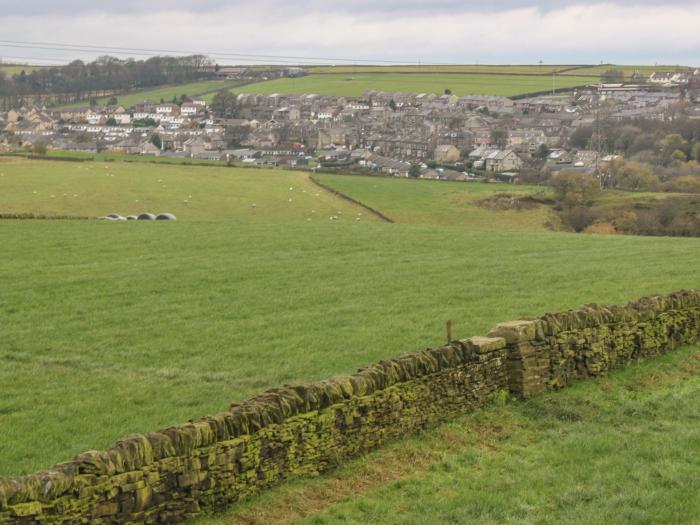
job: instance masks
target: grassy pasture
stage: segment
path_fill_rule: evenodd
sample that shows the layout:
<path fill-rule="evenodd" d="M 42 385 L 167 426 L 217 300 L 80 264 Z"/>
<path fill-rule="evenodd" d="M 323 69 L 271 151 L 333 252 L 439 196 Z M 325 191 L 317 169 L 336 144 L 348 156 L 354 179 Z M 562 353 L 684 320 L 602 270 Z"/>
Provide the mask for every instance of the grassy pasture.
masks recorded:
<path fill-rule="evenodd" d="M 613 64 L 589 65 L 503 65 L 486 64 L 457 65 L 396 65 L 386 66 L 364 65 L 326 66 L 312 66 L 305 69 L 314 74 L 357 73 L 420 73 L 424 74 L 445 73 L 513 74 L 538 75 L 550 75 L 554 73 L 566 75 L 598 77 L 603 73 L 611 69 L 622 70 L 628 76 L 638 71 L 644 74 L 650 74 L 656 71 L 660 72 L 690 69 L 689 66 L 673 65 L 617 65 Z"/>
<path fill-rule="evenodd" d="M 31 213 L 64 216 L 103 216 L 109 213 L 134 214 L 150 211 L 156 213 L 168 211 L 183 219 L 226 219 L 250 217 L 285 220 L 290 219 L 326 220 L 335 214 L 353 221 L 362 210 L 331 195 L 312 184 L 305 173 L 276 170 L 189 166 L 145 163 L 105 162 L 60 162 L 7 159 L 0 161 L 0 213 Z M 364 214 L 361 220 L 374 220 L 370 214 Z"/>
<path fill-rule="evenodd" d="M 236 506 L 222 515 L 197 520 L 200 525 L 222 525 L 246 523 L 363 524 L 443 524 L 466 523 L 482 525 L 535 523 L 596 525 L 623 524 L 693 523 L 700 509 L 698 470 L 697 399 L 700 394 L 700 347 L 681 349 L 668 355 L 613 372 L 602 380 L 580 382 L 563 391 L 545 394 L 527 402 L 493 406 L 414 437 L 390 445 L 314 479 L 292 481 Z"/>
<path fill-rule="evenodd" d="M 457 337 L 484 333 L 498 321 L 575 306 L 584 302 L 619 302 L 649 294 L 698 285 L 700 269 L 695 263 L 700 240 L 565 235 L 542 232 L 467 231 L 460 228 L 356 222 L 247 220 L 183 221 L 172 223 L 107 223 L 91 221 L 0 221 L 0 236 L 5 256 L 0 263 L 2 331 L 0 335 L 0 384 L 4 384 L 0 412 L 0 473 L 8 476 L 43 468 L 83 450 L 107 447 L 124 434 L 147 431 L 216 411 L 270 386 L 301 379 L 317 379 L 352 370 L 362 364 L 443 341 L 445 320 L 453 319 Z"/>
<path fill-rule="evenodd" d="M 549 74 L 575 68 L 580 66 L 562 65 L 493 65 L 487 64 L 481 65 L 477 64 L 467 65 L 398 65 L 386 66 L 364 65 L 329 66 L 314 66 L 306 68 L 309 72 L 316 74 L 331 73 L 486 73 L 517 74 Z"/>
<path fill-rule="evenodd" d="M 508 193 L 515 196 L 524 196 L 538 194 L 547 197 L 549 193 L 546 188 L 534 186 L 502 184 L 471 183 L 382 177 L 326 174 L 317 174 L 319 181 L 385 214 L 393 220 L 400 223 L 441 225 L 472 229 L 541 230 L 552 217 L 548 206 L 539 206 L 532 209 L 514 210 L 497 210 L 481 206 L 477 203 L 482 199 L 501 193 Z"/>
<path fill-rule="evenodd" d="M 692 68 L 687 66 L 673 65 L 664 65 L 652 66 L 646 65 L 642 66 L 628 65 L 598 65 L 600 66 L 578 68 L 567 71 L 567 74 L 580 75 L 578 74 L 599 76 L 610 70 L 622 70 L 628 80 L 636 71 L 648 76 L 655 72 L 666 72 L 680 70 L 687 70 Z"/>
<path fill-rule="evenodd" d="M 393 92 L 426 93 L 442 94 L 447 87 L 456 95 L 478 94 L 510 96 L 552 89 L 552 76 L 540 75 L 474 74 L 396 73 L 332 73 L 330 74 L 313 74 L 299 78 L 284 78 L 251 84 L 233 89 L 238 93 L 259 93 L 263 94 L 282 93 L 312 93 L 320 95 L 359 96 L 369 90 L 377 90 Z M 556 88 L 571 87 L 596 83 L 599 78 L 583 74 L 579 76 L 557 76 L 555 83 Z"/>
<path fill-rule="evenodd" d="M 25 65 L 17 65 L 13 64 L 1 65 L 0 63 L 0 72 L 4 73 L 8 76 L 12 76 L 20 73 L 24 71 L 28 73 L 42 69 L 49 66 Z"/>
<path fill-rule="evenodd" d="M 496 215 L 476 216 L 470 202 L 476 195 L 504 191 L 533 191 L 525 188 L 375 178 L 323 176 L 323 180 L 381 209 L 400 224 L 375 223 L 366 212 L 311 185 L 305 173 L 261 170 L 117 163 L 77 163 L 2 159 L 0 163 L 0 211 L 94 215 L 110 212 L 172 211 L 182 219 L 174 223 L 14 220 L 0 221 L 0 316 L 3 320 L 0 336 L 0 475 L 15 475 L 45 468 L 82 451 L 107 447 L 124 434 L 148 431 L 222 409 L 271 385 L 354 371 L 359 365 L 442 342 L 445 320 L 453 320 L 456 337 L 483 334 L 498 321 L 576 306 L 584 302 L 623 302 L 650 293 L 661 293 L 700 284 L 700 268 L 696 263 L 700 239 L 577 236 L 543 231 L 531 210 L 498 222 Z"/>
<path fill-rule="evenodd" d="M 445 320 L 453 320 L 457 337 L 484 333 L 498 321 L 576 306 L 584 302 L 622 302 L 642 296 L 700 284 L 700 267 L 695 263 L 700 239 L 575 236 L 519 228 L 517 221 L 507 219 L 494 231 L 486 217 L 474 222 L 460 217 L 459 204 L 452 215 L 441 211 L 448 187 L 465 200 L 462 188 L 487 191 L 490 186 L 421 182 L 437 203 L 418 199 L 409 181 L 349 177 L 341 180 L 377 182 L 401 204 L 392 210 L 405 224 L 373 223 L 363 211 L 322 191 L 317 198 L 304 173 L 119 163 L 66 163 L 22 160 L 0 163 L 0 210 L 90 214 L 103 207 L 126 214 L 133 197 L 177 213 L 182 220 L 172 223 L 77 221 L 1 221 L 0 298 L 0 385 L 0 475 L 15 475 L 47 467 L 83 450 L 109 447 L 118 437 L 134 432 L 145 432 L 222 409 L 271 385 L 353 371 L 359 365 L 442 342 Z M 191 192 L 193 207 L 177 208 L 175 203 Z M 306 211 L 312 204 L 322 218 L 307 221 Z M 415 206 L 423 214 L 411 220 L 410 207 Z M 327 214 L 340 211 L 340 221 L 329 221 Z M 63 189 L 80 195 L 63 201 Z M 254 217 L 248 206 L 253 199 L 258 205 Z"/>
<path fill-rule="evenodd" d="M 158 164 L 200 165 L 204 164 L 212 166 L 227 166 L 227 162 L 219 160 L 201 159 L 184 157 L 152 156 L 137 155 L 117 153 L 94 153 L 74 151 L 58 150 L 47 150 L 47 157 L 93 160 L 97 162 L 132 162 Z M 27 158 L 31 158 L 31 155 L 26 155 Z"/>
<path fill-rule="evenodd" d="M 179 98 L 183 94 L 190 96 L 201 96 L 209 94 L 213 94 L 221 90 L 229 89 L 238 84 L 238 81 L 228 80 L 208 80 L 181 84 L 170 85 L 144 90 L 139 90 L 124 94 L 116 95 L 118 103 L 126 107 L 130 107 L 145 100 L 149 100 L 158 103 L 162 99 L 169 103 L 175 97 Z M 82 102 L 59 106 L 52 109 L 69 109 L 83 107 L 87 105 L 88 101 L 80 101 Z M 106 105 L 112 97 L 107 96 L 97 98 L 98 105 Z"/>

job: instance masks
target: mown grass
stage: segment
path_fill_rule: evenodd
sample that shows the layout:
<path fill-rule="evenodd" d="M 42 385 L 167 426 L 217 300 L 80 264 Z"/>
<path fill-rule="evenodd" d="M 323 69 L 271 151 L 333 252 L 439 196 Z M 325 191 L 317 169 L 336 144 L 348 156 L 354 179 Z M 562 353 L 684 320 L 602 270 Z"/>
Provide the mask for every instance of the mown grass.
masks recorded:
<path fill-rule="evenodd" d="M 328 221 L 330 216 L 338 216 L 342 220 L 355 220 L 363 210 L 331 195 L 312 184 L 306 173 L 281 170 L 174 165 L 154 163 L 37 161 L 24 159 L 0 158 L 0 213 L 31 213 L 62 216 L 103 216 L 110 213 L 129 214 L 170 212 L 182 219 L 213 219 L 254 217 L 285 220 L 290 218 Z M 374 220 L 370 213 L 359 216 L 362 220 Z"/>
<path fill-rule="evenodd" d="M 175 84 L 154 88 L 142 90 L 138 90 L 125 94 L 113 95 L 116 97 L 119 104 L 127 108 L 139 103 L 147 100 L 152 102 L 159 103 L 162 99 L 166 102 L 170 102 L 175 98 L 179 99 L 182 95 L 193 96 L 200 96 L 209 94 L 213 94 L 220 90 L 230 89 L 240 83 L 239 81 L 229 80 L 207 80 L 180 84 Z M 63 109 L 70 109 L 84 107 L 88 105 L 88 101 L 82 101 L 80 102 L 58 106 L 52 109 L 58 110 Z M 98 105 L 106 105 L 113 96 L 107 96 L 96 98 Z"/>
<path fill-rule="evenodd" d="M 359 365 L 443 341 L 445 322 L 453 319 L 456 337 L 482 334 L 499 321 L 571 307 L 587 302 L 623 302 L 650 293 L 660 293 L 699 285 L 700 269 L 696 263 L 699 239 L 578 236 L 540 232 L 473 231 L 455 227 L 342 221 L 283 219 L 271 212 L 269 217 L 208 221 L 106 223 L 97 221 L 1 221 L 0 300 L 0 385 L 0 475 L 32 472 L 85 450 L 110 446 L 118 437 L 135 432 L 145 432 L 222 409 L 269 386 L 353 371 Z"/>
<path fill-rule="evenodd" d="M 295 480 L 237 505 L 224 514 L 198 519 L 202 525 L 306 523 L 311 524 L 358 523 L 396 524 L 471 523 L 480 524 L 525 523 L 619 524 L 693 523 L 700 509 L 697 450 L 700 443 L 696 429 L 700 411 L 696 402 L 700 392 L 700 348 L 686 348 L 611 373 L 607 378 L 579 382 L 561 392 L 550 392 L 530 400 L 486 408 L 435 429 L 388 446 L 314 479 Z"/>
<path fill-rule="evenodd" d="M 546 187 L 504 184 L 475 183 L 365 176 L 324 174 L 316 174 L 316 178 L 323 183 L 371 207 L 379 210 L 393 220 L 400 223 L 445 225 L 473 229 L 542 230 L 548 221 L 555 220 L 548 205 L 535 205 L 530 209 L 494 209 L 479 204 L 481 200 L 499 194 L 508 194 L 518 197 L 533 195 L 546 198 L 551 195 Z"/>
<path fill-rule="evenodd" d="M 320 95 L 359 96 L 370 90 L 376 90 L 392 92 L 443 94 L 446 88 L 456 95 L 478 94 L 508 96 L 552 90 L 552 77 L 537 75 L 469 74 L 458 74 L 410 73 L 406 74 L 394 73 L 333 73 L 329 74 L 313 74 L 299 78 L 284 78 L 246 85 L 232 90 L 237 93 L 259 93 L 263 94 L 282 93 L 312 93 Z M 598 82 L 597 77 L 584 74 L 580 76 L 557 76 L 555 82 L 555 87 L 562 88 L 585 85 Z"/>

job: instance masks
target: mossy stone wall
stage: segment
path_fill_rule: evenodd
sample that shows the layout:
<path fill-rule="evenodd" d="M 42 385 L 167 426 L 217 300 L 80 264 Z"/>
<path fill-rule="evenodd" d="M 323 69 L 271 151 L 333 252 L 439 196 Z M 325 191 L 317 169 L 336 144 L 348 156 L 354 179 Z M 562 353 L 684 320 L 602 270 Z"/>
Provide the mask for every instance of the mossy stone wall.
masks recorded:
<path fill-rule="evenodd" d="M 504 339 L 477 337 L 361 368 L 356 374 L 310 384 L 290 385 L 273 389 L 220 414 L 146 435 L 129 436 L 107 451 L 85 453 L 51 470 L 22 478 L 0 480 L 0 524 L 69 523 L 167 523 L 183 521 L 207 509 L 218 509 L 291 476 L 318 473 L 391 440 L 397 439 L 488 403 L 508 388 L 505 372 L 506 353 Z"/>
<path fill-rule="evenodd" d="M 496 325 L 488 337 L 475 337 L 363 367 L 355 374 L 307 384 L 287 385 L 267 391 L 243 403 L 231 405 L 229 411 L 145 435 L 130 435 L 108 450 L 87 452 L 47 471 L 23 477 L 0 480 L 0 524 L 141 524 L 181 522 L 208 510 L 219 509 L 292 476 L 318 473 L 383 444 L 486 405 L 506 390 L 524 398 L 550 388 L 559 388 L 576 379 L 599 375 L 633 360 L 651 356 L 697 340 L 700 333 L 700 291 L 686 291 L 663 296 L 648 297 L 624 307 L 588 305 L 579 309 Z"/>
<path fill-rule="evenodd" d="M 539 318 L 522 320 L 499 324 L 488 334 L 493 337 L 502 337 L 507 341 L 509 385 L 512 392 L 524 398 L 551 388 L 562 388 L 572 380 L 601 375 L 608 371 L 638 359 L 656 355 L 697 340 L 700 329 L 700 291 L 683 291 L 664 296 L 647 297 L 626 306 L 602 305 L 586 305 L 576 310 L 547 314 Z"/>

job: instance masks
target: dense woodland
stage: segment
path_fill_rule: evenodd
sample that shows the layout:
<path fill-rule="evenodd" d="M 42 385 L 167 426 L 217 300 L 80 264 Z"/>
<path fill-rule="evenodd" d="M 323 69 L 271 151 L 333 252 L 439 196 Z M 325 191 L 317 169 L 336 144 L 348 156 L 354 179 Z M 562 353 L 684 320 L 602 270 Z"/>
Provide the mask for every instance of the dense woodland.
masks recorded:
<path fill-rule="evenodd" d="M 23 71 L 10 77 L 0 70 L 0 107 L 7 109 L 29 103 L 67 103 L 90 99 L 94 97 L 121 93 L 135 89 L 146 88 L 175 83 L 181 83 L 213 77 L 215 67 L 208 57 L 201 55 L 192 55 L 181 57 L 159 56 L 143 60 L 123 60 L 109 56 L 103 56 L 90 63 L 76 60 L 64 66 L 44 68 L 29 72 Z"/>

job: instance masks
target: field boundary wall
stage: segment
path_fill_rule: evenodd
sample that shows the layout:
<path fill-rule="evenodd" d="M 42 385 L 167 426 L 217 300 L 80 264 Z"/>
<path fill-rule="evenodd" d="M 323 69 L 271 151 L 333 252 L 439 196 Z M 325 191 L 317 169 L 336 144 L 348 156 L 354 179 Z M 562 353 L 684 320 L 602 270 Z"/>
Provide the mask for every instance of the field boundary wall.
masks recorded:
<path fill-rule="evenodd" d="M 322 472 L 389 442 L 467 413 L 508 395 L 524 399 L 550 389 L 559 389 L 576 380 L 601 376 L 611 370 L 697 341 L 700 333 L 700 289 L 647 297 L 625 306 L 586 305 L 577 309 L 499 324 L 485 337 L 473 337 L 365 366 L 353 374 L 316 382 L 286 385 L 272 389 L 239 404 L 232 404 L 227 411 L 144 435 L 129 435 L 108 450 L 87 452 L 43 472 L 16 478 L 0 478 L 0 524 L 147 524 L 180 522 L 206 512 L 222 509 L 285 479 Z"/>

